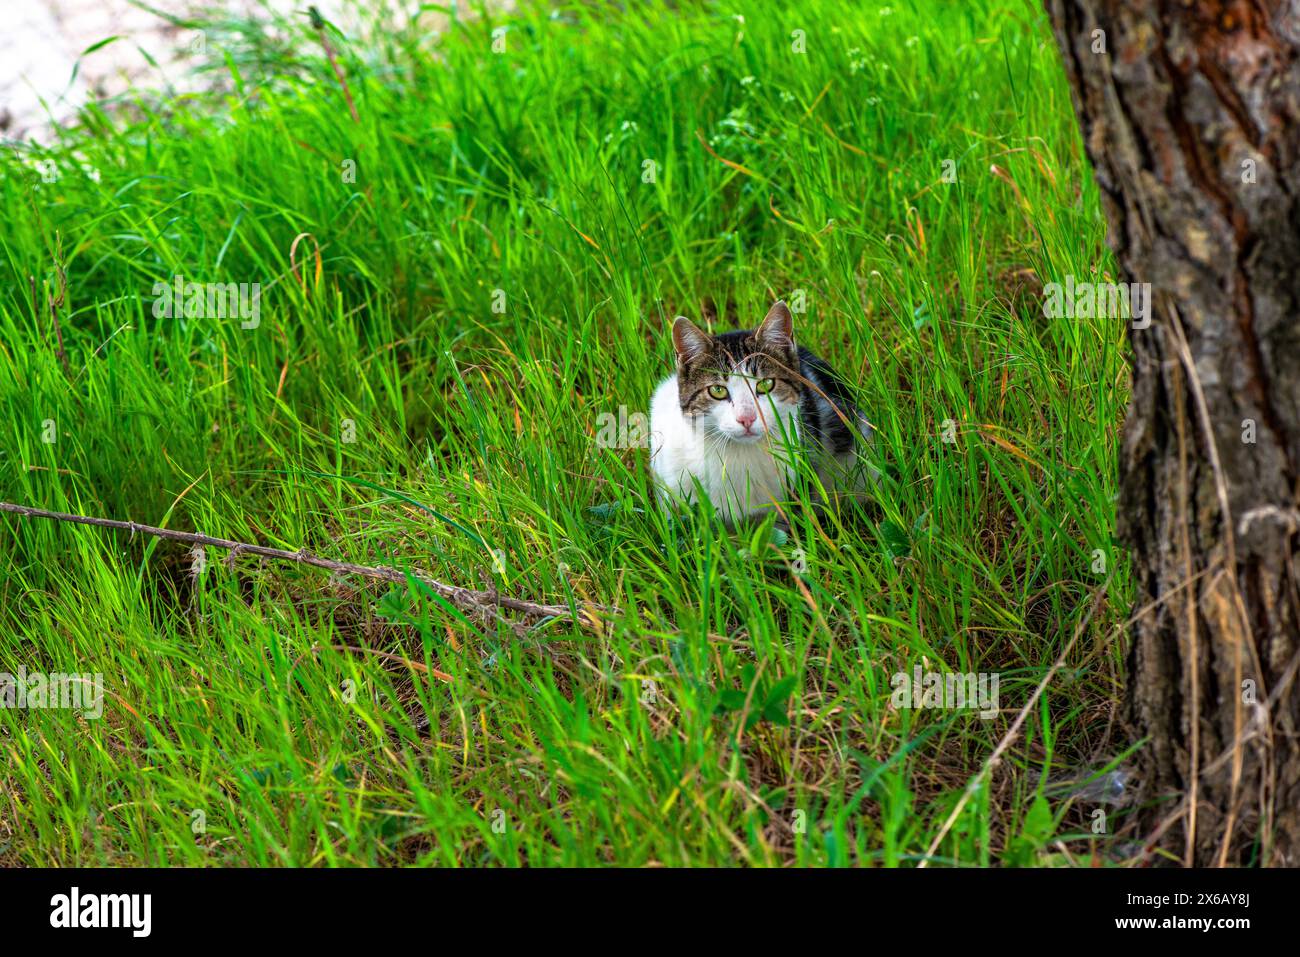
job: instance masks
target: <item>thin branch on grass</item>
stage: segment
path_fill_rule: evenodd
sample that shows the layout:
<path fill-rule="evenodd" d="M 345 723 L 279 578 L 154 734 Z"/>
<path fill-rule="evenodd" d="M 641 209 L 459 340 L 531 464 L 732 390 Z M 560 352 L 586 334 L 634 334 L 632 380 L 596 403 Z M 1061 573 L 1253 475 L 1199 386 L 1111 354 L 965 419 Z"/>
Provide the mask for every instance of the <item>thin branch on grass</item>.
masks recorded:
<path fill-rule="evenodd" d="M 930 845 L 924 860 L 919 864 L 919 868 L 926 868 L 974 793 L 991 769 L 1000 763 L 1002 756 L 1017 736 L 1021 727 L 1047 685 L 1064 664 L 1074 646 L 1086 628 L 1107 592 L 1110 582 L 1109 577 L 1096 592 L 1088 609 L 1056 661 L 1044 676 L 1013 722 L 1009 729 L 975 776 L 971 780 Z"/>
<path fill-rule="evenodd" d="M 445 583 L 416 571 L 407 571 L 387 566 L 370 566 L 328 559 L 303 549 L 293 551 L 122 521 L 57 512 L 0 501 L 0 510 L 24 517 L 122 530 L 190 544 L 230 550 L 229 562 L 245 554 L 300 563 L 346 575 L 354 575 L 399 584 L 405 584 L 409 576 L 418 580 L 447 602 L 462 610 L 502 620 L 518 633 L 522 626 L 501 616 L 498 609 L 508 609 L 530 617 L 570 619 L 587 628 L 596 627 L 598 613 L 614 613 L 617 609 L 584 601 L 575 614 L 568 605 L 544 604 L 501 594 L 495 590 L 476 590 Z"/>
<path fill-rule="evenodd" d="M 63 258 L 61 234 L 56 232 L 55 266 L 58 290 L 57 295 L 51 296 L 48 279 L 43 283 L 44 287 L 46 306 L 49 312 L 52 326 L 57 341 L 56 355 L 64 369 L 66 375 L 70 373 L 69 361 L 66 354 L 59 315 L 59 309 L 66 303 L 67 279 Z M 39 322 L 40 309 L 37 294 L 35 276 L 28 276 L 34 311 Z"/>
<path fill-rule="evenodd" d="M 309 15 L 312 27 L 316 30 L 326 55 L 341 86 L 352 118 L 355 123 L 360 123 L 359 116 L 356 109 L 344 74 L 338 63 L 326 33 L 326 25 L 323 18 L 315 6 L 309 6 Z"/>

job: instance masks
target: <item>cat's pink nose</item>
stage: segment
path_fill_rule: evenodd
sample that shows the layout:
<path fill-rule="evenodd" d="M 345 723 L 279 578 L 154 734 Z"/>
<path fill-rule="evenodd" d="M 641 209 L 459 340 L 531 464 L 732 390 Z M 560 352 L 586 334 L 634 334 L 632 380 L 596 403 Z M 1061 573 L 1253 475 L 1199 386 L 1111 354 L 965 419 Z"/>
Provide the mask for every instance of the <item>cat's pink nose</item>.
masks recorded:
<path fill-rule="evenodd" d="M 736 417 L 738 423 L 742 425 L 746 432 L 751 431 L 751 427 L 756 420 L 756 412 L 750 411 L 748 412 L 738 413 Z"/>

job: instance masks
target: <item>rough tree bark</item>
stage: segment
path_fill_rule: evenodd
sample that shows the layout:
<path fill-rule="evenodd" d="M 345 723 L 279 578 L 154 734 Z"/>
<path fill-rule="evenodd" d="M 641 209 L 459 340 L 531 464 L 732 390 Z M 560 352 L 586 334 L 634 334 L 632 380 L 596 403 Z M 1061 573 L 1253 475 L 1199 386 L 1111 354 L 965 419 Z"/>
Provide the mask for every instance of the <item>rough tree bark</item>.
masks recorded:
<path fill-rule="evenodd" d="M 1167 0 L 1046 0 L 1109 225 L 1109 241 L 1128 282 L 1150 283 L 1153 319 L 1148 329 L 1130 329 L 1133 393 L 1122 437 L 1118 533 L 1130 553 L 1138 593 L 1129 656 L 1128 721 L 1135 735 L 1150 739 L 1141 756 L 1147 840 L 1192 865 L 1300 864 L 1300 580 L 1297 575 L 1300 429 L 1300 0 L 1241 2 Z"/>

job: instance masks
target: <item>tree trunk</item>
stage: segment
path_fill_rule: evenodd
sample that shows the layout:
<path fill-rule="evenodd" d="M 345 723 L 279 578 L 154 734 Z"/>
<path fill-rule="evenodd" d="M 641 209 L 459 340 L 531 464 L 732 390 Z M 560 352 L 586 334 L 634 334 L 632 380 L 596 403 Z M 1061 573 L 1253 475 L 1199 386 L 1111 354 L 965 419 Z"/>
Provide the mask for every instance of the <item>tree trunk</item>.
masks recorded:
<path fill-rule="evenodd" d="M 1126 716 L 1136 737 L 1149 739 L 1141 754 L 1145 839 L 1190 865 L 1300 865 L 1300 582 L 1297 575 L 1300 438 L 1300 6 L 1276 0 L 1201 2 L 1186 0 L 1046 0 L 1108 221 L 1110 243 L 1128 282 L 1151 284 L 1151 324 L 1130 326 L 1133 392 L 1121 443 L 1118 534 L 1130 554 L 1136 589 Z"/>

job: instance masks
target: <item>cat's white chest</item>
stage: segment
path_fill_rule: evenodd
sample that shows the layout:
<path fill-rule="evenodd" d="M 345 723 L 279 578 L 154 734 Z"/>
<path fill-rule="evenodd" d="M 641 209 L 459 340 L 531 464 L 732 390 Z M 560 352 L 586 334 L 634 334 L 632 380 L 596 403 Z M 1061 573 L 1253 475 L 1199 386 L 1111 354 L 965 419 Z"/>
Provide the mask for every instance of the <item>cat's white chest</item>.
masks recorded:
<path fill-rule="evenodd" d="M 789 468 L 781 462 L 767 440 L 751 444 L 730 442 L 699 428 L 680 412 L 676 376 L 664 380 L 655 391 L 651 405 L 651 467 L 662 494 L 692 502 L 699 498 L 701 490 L 719 512 L 733 518 L 761 511 L 788 497 Z"/>

